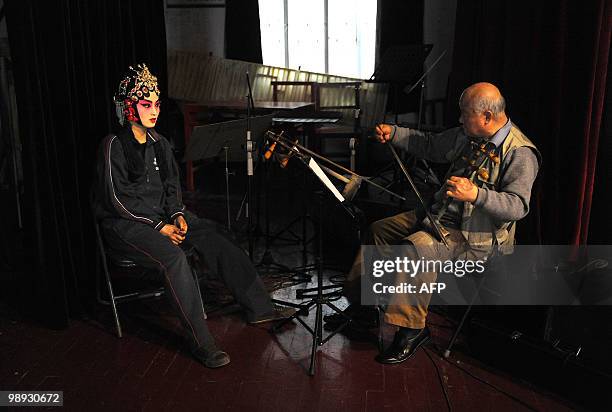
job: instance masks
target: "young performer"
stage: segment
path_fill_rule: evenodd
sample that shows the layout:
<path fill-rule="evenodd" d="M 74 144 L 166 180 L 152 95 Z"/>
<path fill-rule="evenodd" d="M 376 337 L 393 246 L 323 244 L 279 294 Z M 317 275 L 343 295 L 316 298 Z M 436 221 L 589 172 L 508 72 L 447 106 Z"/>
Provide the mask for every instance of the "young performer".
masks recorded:
<path fill-rule="evenodd" d="M 195 357 L 207 367 L 215 368 L 227 365 L 230 361 L 228 354 L 218 349 L 206 323 L 201 297 L 182 248 L 186 245 L 193 246 L 206 266 L 223 280 L 246 313 L 247 321 L 253 324 L 281 319 L 294 314 L 293 308 L 278 312 L 272 305 L 270 298 L 254 267 L 245 253 L 217 230 L 214 222 L 199 218 L 185 209 L 182 200 L 178 169 L 168 141 L 154 129 L 161 110 L 160 92 L 157 81 L 145 64 L 139 64 L 124 77 L 114 98 L 118 120 L 123 127 L 119 133 L 107 136 L 102 143 L 98 166 L 99 183 L 96 198 L 96 214 L 105 240 L 113 250 L 133 260 L 141 266 L 159 270 L 165 281 L 166 293 L 183 325 Z"/>

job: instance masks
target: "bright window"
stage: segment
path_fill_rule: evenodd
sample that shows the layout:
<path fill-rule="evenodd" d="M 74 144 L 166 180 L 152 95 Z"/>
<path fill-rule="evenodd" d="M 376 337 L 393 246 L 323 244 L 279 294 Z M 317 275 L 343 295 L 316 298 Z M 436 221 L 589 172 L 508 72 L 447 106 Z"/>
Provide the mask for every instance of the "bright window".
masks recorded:
<path fill-rule="evenodd" d="M 374 71 L 377 0 L 259 0 L 263 64 L 359 78 L 369 78 Z"/>
<path fill-rule="evenodd" d="M 285 39 L 284 32 L 285 28 L 284 17 L 284 0 L 259 0 L 260 25 L 261 31 L 262 53 L 264 57 L 264 64 L 272 66 L 285 67 Z M 265 20 L 260 17 L 265 15 Z"/>

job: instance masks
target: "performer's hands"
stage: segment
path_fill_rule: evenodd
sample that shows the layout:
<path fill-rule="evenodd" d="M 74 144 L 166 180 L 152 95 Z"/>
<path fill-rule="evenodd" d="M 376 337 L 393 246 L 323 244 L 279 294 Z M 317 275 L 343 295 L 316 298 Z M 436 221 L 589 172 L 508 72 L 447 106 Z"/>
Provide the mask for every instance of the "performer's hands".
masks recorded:
<path fill-rule="evenodd" d="M 376 127 L 375 132 L 376 130 L 376 136 L 377 140 L 381 143 L 385 143 L 390 140 L 391 140 L 391 134 L 393 130 L 392 126 L 391 126 L 387 124 L 378 124 Z"/>
<path fill-rule="evenodd" d="M 174 221 L 176 227 L 180 230 L 180 232 L 183 236 L 187 234 L 188 226 L 184 216 L 180 215 Z"/>
<path fill-rule="evenodd" d="M 446 195 L 450 197 L 454 198 L 460 201 L 467 201 L 473 203 L 476 199 L 478 195 L 478 188 L 473 182 L 466 178 L 462 177 L 451 176 L 449 180 L 446 181 L 447 187 Z"/>
<path fill-rule="evenodd" d="M 174 225 L 170 224 L 165 224 L 160 231 L 161 234 L 169 238 L 170 241 L 177 246 L 184 241 L 185 235 L 181 233 L 179 228 Z"/>

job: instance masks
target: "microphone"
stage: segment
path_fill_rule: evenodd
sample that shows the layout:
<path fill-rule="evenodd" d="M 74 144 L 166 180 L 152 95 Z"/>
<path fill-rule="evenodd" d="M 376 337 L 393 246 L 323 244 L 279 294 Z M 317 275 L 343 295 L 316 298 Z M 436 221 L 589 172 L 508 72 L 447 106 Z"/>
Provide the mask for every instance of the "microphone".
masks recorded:
<path fill-rule="evenodd" d="M 299 153 L 295 145 L 299 142 L 296 138 L 293 143 L 293 147 L 289 148 L 287 154 L 277 154 L 281 168 L 286 168 L 288 164 L 289 160 L 295 153 Z"/>
<path fill-rule="evenodd" d="M 278 154 L 279 158 L 280 167 L 284 169 L 285 168 L 287 167 L 289 160 L 291 156 L 290 154 L 288 155 L 282 155 Z"/>
<path fill-rule="evenodd" d="M 276 147 L 277 143 L 275 140 L 271 145 L 268 146 L 268 148 L 264 154 L 264 158 L 266 161 L 270 159 Z"/>

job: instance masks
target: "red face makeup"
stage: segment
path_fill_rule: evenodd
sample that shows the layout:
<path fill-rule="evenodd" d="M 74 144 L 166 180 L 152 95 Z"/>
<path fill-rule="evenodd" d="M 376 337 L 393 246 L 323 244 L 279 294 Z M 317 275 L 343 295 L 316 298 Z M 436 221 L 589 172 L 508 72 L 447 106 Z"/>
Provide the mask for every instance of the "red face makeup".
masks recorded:
<path fill-rule="evenodd" d="M 139 100 L 136 105 L 139 117 L 141 122 L 143 126 L 147 128 L 151 128 L 155 127 L 160 111 L 160 101 L 157 94 L 153 91 L 145 100 L 144 98 Z"/>

